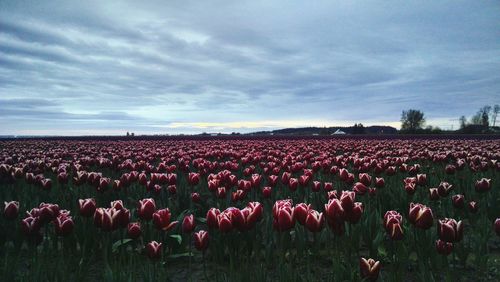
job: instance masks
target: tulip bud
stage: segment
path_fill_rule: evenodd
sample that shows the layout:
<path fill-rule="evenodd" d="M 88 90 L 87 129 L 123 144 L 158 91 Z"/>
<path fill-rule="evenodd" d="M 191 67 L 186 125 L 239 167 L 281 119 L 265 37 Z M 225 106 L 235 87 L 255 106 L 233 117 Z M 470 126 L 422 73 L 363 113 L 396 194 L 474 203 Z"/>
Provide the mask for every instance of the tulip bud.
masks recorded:
<path fill-rule="evenodd" d="M 323 213 L 319 213 L 318 211 L 311 209 L 309 209 L 304 223 L 305 227 L 311 232 L 316 233 L 314 232 L 319 232 L 323 229 L 324 223 L 324 218 Z"/>
<path fill-rule="evenodd" d="M 438 192 L 441 197 L 447 197 L 451 190 L 453 190 L 453 185 L 452 185 L 447 182 L 441 182 L 438 187 Z"/>
<path fill-rule="evenodd" d="M 420 204 L 418 204 L 410 203 L 409 216 L 408 220 L 409 218 L 410 223 L 411 223 L 417 227 L 423 229 L 429 229 L 433 224 L 433 215 L 432 210 L 424 205 Z"/>
<path fill-rule="evenodd" d="M 262 188 L 262 194 L 263 198 L 270 198 L 272 194 L 272 188 L 267 186 Z"/>
<path fill-rule="evenodd" d="M 464 208 L 465 204 L 465 200 L 464 195 L 458 194 L 452 196 L 452 203 L 454 207 L 460 209 Z"/>
<path fill-rule="evenodd" d="M 328 192 L 333 190 L 333 184 L 330 182 L 325 182 L 323 188 L 324 191 Z"/>
<path fill-rule="evenodd" d="M 438 189 L 436 188 L 430 188 L 429 191 L 429 199 L 433 201 L 439 200 L 440 196 L 438 192 Z"/>
<path fill-rule="evenodd" d="M 208 232 L 204 231 L 205 230 L 201 230 L 197 232 L 196 231 L 193 235 L 194 239 L 194 245 L 197 250 L 202 252 L 206 250 L 208 246 L 209 241 L 209 237 Z"/>
<path fill-rule="evenodd" d="M 447 166 L 446 164 L 445 170 L 446 174 L 451 175 L 455 173 L 456 169 L 457 168 L 453 165 L 449 164 Z"/>
<path fill-rule="evenodd" d="M 382 178 L 376 177 L 375 180 L 375 187 L 380 188 L 384 187 L 385 186 L 385 182 L 384 178 Z"/>
<path fill-rule="evenodd" d="M 288 186 L 290 190 L 291 192 L 292 190 L 292 192 L 297 190 L 299 183 L 297 179 L 295 178 L 290 178 L 289 181 Z"/>
<path fill-rule="evenodd" d="M 342 191 L 340 198 L 340 202 L 342 206 L 342 207 L 345 211 L 349 211 L 354 207 L 354 203 L 356 195 L 356 192 L 352 191 Z"/>
<path fill-rule="evenodd" d="M 361 258 L 360 261 L 360 267 L 361 277 L 370 281 L 374 281 L 378 279 L 379 274 L 381 266 L 380 262 L 374 260 L 370 258 L 370 259 Z"/>
<path fill-rule="evenodd" d="M 154 212 L 155 212 L 156 208 L 155 202 L 153 198 L 149 198 L 140 200 L 139 199 L 137 211 L 140 218 L 144 220 L 151 220 Z"/>
<path fill-rule="evenodd" d="M 161 258 L 162 244 L 155 241 L 152 241 L 147 244 L 145 248 L 146 249 L 146 253 L 149 258 L 153 260 L 159 259 Z"/>
<path fill-rule="evenodd" d="M 346 221 L 352 224 L 356 224 L 360 219 L 364 210 L 363 204 L 360 202 L 356 202 L 351 210 L 347 211 L 345 215 L 346 215 Z"/>
<path fill-rule="evenodd" d="M 494 230 L 499 237 L 500 235 L 500 218 L 497 218 L 494 223 Z"/>
<path fill-rule="evenodd" d="M 191 194 L 191 201 L 194 203 L 200 203 L 201 199 L 199 193 L 194 192 L 192 193 Z"/>
<path fill-rule="evenodd" d="M 427 178 L 426 174 L 417 174 L 416 177 L 416 181 L 417 185 L 422 186 L 426 185 L 427 183 Z"/>
<path fill-rule="evenodd" d="M 26 218 L 21 221 L 21 229 L 26 236 L 29 236 L 37 234 L 39 232 L 41 225 L 40 219 L 37 217 L 31 217 L 31 216 Z"/>
<path fill-rule="evenodd" d="M 470 201 L 468 204 L 469 211 L 474 214 L 478 212 L 478 206 L 477 202 L 473 201 Z"/>
<path fill-rule="evenodd" d="M 138 222 L 132 222 L 134 223 L 129 223 L 127 227 L 127 233 L 128 237 L 135 240 L 136 239 L 140 237 L 142 233 L 141 226 L 142 225 Z"/>
<path fill-rule="evenodd" d="M 192 186 L 194 186 L 198 184 L 200 179 L 200 174 L 198 173 L 190 172 L 188 176 L 188 183 Z"/>
<path fill-rule="evenodd" d="M 370 175 L 367 173 L 360 173 L 359 176 L 359 181 L 366 186 L 370 186 L 371 184 L 371 180 L 372 180 Z"/>
<path fill-rule="evenodd" d="M 303 225 L 305 224 L 305 221 L 309 211 L 311 209 L 311 205 L 310 204 L 308 205 L 304 203 L 300 203 L 296 205 L 294 210 L 295 216 L 295 217 L 300 224 Z"/>
<path fill-rule="evenodd" d="M 332 220 L 343 219 L 345 214 L 345 211 L 340 200 L 338 199 L 330 199 L 326 205 L 325 203 L 325 216 L 326 216 L 328 220 Z"/>
<path fill-rule="evenodd" d="M 55 226 L 55 233 L 60 236 L 66 236 L 70 234 L 73 230 L 74 226 L 74 223 L 71 217 L 72 216 L 61 215 L 59 216 L 58 216 L 54 222 Z"/>
<path fill-rule="evenodd" d="M 436 249 L 439 254 L 447 256 L 448 255 L 452 253 L 453 249 L 453 243 L 443 241 L 439 239 L 436 241 Z"/>
<path fill-rule="evenodd" d="M 221 213 L 217 216 L 217 223 L 218 227 L 221 232 L 226 233 L 231 231 L 233 227 L 233 223 L 232 223 L 230 214 L 225 212 Z"/>
<path fill-rule="evenodd" d="M 195 226 L 195 222 L 194 217 L 192 214 L 184 217 L 182 224 L 182 232 L 185 233 L 190 233 L 194 230 Z"/>
<path fill-rule="evenodd" d="M 46 179 L 42 179 L 41 182 L 42 188 L 45 190 L 50 190 L 52 186 L 52 180 L 48 178 Z"/>
<path fill-rule="evenodd" d="M 387 233 L 392 240 L 399 240 L 403 239 L 402 218 L 402 217 L 398 212 L 394 211 L 387 211 L 384 216 L 384 226 L 385 228 Z"/>
<path fill-rule="evenodd" d="M 294 209 L 291 200 L 280 200 L 276 201 L 273 207 L 273 225 L 276 230 L 281 231 L 287 231 L 295 226 L 295 220 Z"/>
<path fill-rule="evenodd" d="M 369 196 L 373 197 L 376 196 L 377 192 L 377 188 L 370 187 L 369 186 L 368 191 Z"/>
<path fill-rule="evenodd" d="M 354 185 L 352 190 L 357 194 L 360 195 L 364 195 L 368 190 L 367 186 L 364 184 L 360 182 L 356 182 Z"/>
<path fill-rule="evenodd" d="M 13 220 L 13 219 L 17 218 L 17 217 L 19 213 L 19 202 L 15 201 L 10 201 L 12 202 L 4 202 L 4 217 L 9 220 Z"/>
<path fill-rule="evenodd" d="M 490 190 L 491 188 L 491 179 L 483 178 L 481 179 L 476 181 L 475 186 L 475 190 L 480 193 L 486 192 Z"/>
<path fill-rule="evenodd" d="M 321 189 L 321 182 L 317 181 L 313 181 L 313 185 L 311 189 L 314 192 L 319 192 Z"/>
<path fill-rule="evenodd" d="M 457 221 L 454 219 L 446 218 L 438 221 L 438 235 L 440 239 L 446 242 L 458 242 L 462 240 L 463 236 L 463 228 L 462 221 Z"/>
<path fill-rule="evenodd" d="M 170 223 L 171 217 L 170 209 L 166 208 L 165 209 L 161 209 L 153 213 L 152 217 L 155 228 L 159 230 L 163 230 L 167 231 L 175 227 L 178 222 L 177 221 L 171 222 Z"/>
<path fill-rule="evenodd" d="M 218 228 L 218 222 L 217 218 L 221 211 L 215 208 L 212 208 L 208 210 L 206 217 L 206 221 L 209 228 Z"/>

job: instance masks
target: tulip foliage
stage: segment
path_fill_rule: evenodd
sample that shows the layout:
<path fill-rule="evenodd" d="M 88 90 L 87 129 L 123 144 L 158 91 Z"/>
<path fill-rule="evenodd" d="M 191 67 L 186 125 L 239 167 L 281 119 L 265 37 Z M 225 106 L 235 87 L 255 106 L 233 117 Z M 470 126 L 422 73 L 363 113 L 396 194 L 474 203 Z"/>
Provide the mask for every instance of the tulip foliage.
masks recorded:
<path fill-rule="evenodd" d="M 500 252 L 500 140 L 440 140 L 314 139 L 254 139 L 241 139 L 83 140 L 0 141 L 0 199 L 2 215 L 0 219 L 0 274 L 4 281 L 27 280 L 54 280 L 67 281 L 98 280 L 263 281 L 333 281 L 418 280 L 423 281 L 464 279 L 500 277 L 493 266 Z"/>

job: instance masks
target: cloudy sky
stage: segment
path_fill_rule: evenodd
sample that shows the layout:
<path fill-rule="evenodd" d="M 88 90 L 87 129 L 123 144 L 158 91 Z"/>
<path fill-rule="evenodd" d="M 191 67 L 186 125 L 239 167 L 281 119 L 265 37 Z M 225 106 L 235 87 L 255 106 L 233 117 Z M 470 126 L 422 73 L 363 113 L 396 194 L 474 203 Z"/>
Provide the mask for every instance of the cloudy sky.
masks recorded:
<path fill-rule="evenodd" d="M 402 109 L 414 108 L 424 110 L 429 124 L 450 128 L 460 115 L 471 116 L 481 105 L 500 103 L 500 2 L 496 1 L 241 1 L 8 1 L 0 0 L 0 134 L 97 134 L 152 133 L 244 132 L 283 127 L 349 125 L 358 122 L 398 126 Z"/>

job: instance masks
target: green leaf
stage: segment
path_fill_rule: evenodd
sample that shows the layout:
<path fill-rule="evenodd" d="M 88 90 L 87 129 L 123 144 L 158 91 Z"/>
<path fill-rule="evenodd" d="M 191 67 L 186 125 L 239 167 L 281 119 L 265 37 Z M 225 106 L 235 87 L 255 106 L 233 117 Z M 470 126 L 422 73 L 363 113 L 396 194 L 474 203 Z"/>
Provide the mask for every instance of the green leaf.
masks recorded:
<path fill-rule="evenodd" d="M 174 234 L 176 235 L 169 235 L 169 237 L 174 239 L 177 240 L 178 244 L 181 244 L 182 243 L 182 239 L 181 235 Z"/>
<path fill-rule="evenodd" d="M 168 256 L 167 258 L 175 258 L 186 257 L 193 256 L 193 254 L 188 252 L 184 253 L 174 254 Z"/>
<path fill-rule="evenodd" d="M 116 252 L 118 248 L 122 246 L 127 244 L 133 240 L 131 239 L 122 239 L 124 240 L 119 240 L 113 243 L 112 248 L 112 252 Z"/>
<path fill-rule="evenodd" d="M 202 223 L 206 223 L 206 218 L 201 217 L 197 217 L 196 220 Z"/>

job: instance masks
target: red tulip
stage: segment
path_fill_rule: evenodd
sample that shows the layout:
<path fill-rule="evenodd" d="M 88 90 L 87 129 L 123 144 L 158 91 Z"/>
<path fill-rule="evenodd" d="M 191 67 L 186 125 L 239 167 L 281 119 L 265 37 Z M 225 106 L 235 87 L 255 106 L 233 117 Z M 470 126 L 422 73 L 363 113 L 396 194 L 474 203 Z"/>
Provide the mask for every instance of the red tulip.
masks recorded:
<path fill-rule="evenodd" d="M 369 186 L 368 191 L 369 196 L 373 197 L 376 196 L 377 190 L 377 188 L 370 187 Z"/>
<path fill-rule="evenodd" d="M 311 232 L 316 233 L 314 232 L 319 232 L 323 229 L 324 223 L 324 218 L 323 213 L 321 213 L 313 209 L 309 209 L 305 220 L 305 227 Z"/>
<path fill-rule="evenodd" d="M 68 176 L 66 172 L 62 172 L 58 174 L 57 179 L 60 184 L 67 184 L 68 180 Z"/>
<path fill-rule="evenodd" d="M 31 216 L 26 218 L 21 221 L 21 229 L 25 235 L 29 236 L 37 234 L 39 232 L 41 225 L 40 219 L 37 217 L 31 217 Z"/>
<path fill-rule="evenodd" d="M 391 176 L 395 174 L 396 172 L 396 167 L 394 166 L 389 166 L 385 171 L 385 173 L 389 176 Z"/>
<path fill-rule="evenodd" d="M 475 186 L 475 190 L 480 193 L 489 191 L 491 188 L 491 179 L 483 178 L 481 179 L 476 181 Z"/>
<path fill-rule="evenodd" d="M 295 223 L 294 209 L 292 205 L 292 201 L 288 199 L 286 200 L 280 200 L 276 201 L 273 207 L 273 225 L 276 230 L 281 231 L 285 231 L 289 230 L 294 227 Z"/>
<path fill-rule="evenodd" d="M 209 240 L 209 236 L 207 231 L 201 230 L 197 232 L 196 231 L 193 235 L 194 239 L 194 245 L 197 250 L 202 252 L 206 250 L 208 246 Z"/>
<path fill-rule="evenodd" d="M 451 190 L 453 190 L 453 185 L 452 185 L 447 182 L 441 182 L 438 187 L 438 192 L 441 197 L 447 197 Z"/>
<path fill-rule="evenodd" d="M 190 172 L 188 176 L 188 183 L 193 186 L 197 185 L 199 182 L 200 178 L 200 174 L 198 173 Z"/>
<path fill-rule="evenodd" d="M 289 181 L 291 177 L 291 173 L 289 172 L 284 172 L 282 175 L 281 179 L 282 183 L 282 184 L 287 185 L 289 184 Z"/>
<path fill-rule="evenodd" d="M 500 218 L 497 218 L 494 223 L 494 230 L 499 237 L 500 235 Z"/>
<path fill-rule="evenodd" d="M 140 218 L 144 220 L 151 220 L 154 212 L 155 212 L 156 208 L 155 202 L 153 198 L 149 198 L 140 200 L 139 199 L 137 211 Z"/>
<path fill-rule="evenodd" d="M 399 240 L 403 239 L 403 235 L 402 222 L 403 222 L 401 214 L 395 211 L 387 211 L 384 216 L 384 226 L 389 236 L 392 240 Z"/>
<path fill-rule="evenodd" d="M 453 165 L 450 164 L 446 165 L 445 170 L 446 174 L 447 174 L 451 175 L 455 173 L 456 169 L 457 168 Z"/>
<path fill-rule="evenodd" d="M 164 208 L 166 209 L 161 209 L 153 213 L 152 217 L 155 228 L 159 230 L 163 230 L 167 231 L 170 230 L 177 225 L 178 222 L 176 221 L 171 222 L 171 214 L 169 208 Z"/>
<path fill-rule="evenodd" d="M 336 220 L 341 219 L 343 220 L 345 213 L 344 208 L 343 208 L 340 200 L 338 199 L 330 199 L 326 205 L 325 203 L 325 215 L 328 220 Z"/>
<path fill-rule="evenodd" d="M 343 168 L 341 168 L 338 173 L 339 173 L 339 176 L 340 180 L 344 182 L 348 180 L 349 176 L 349 173 L 347 169 Z"/>
<path fill-rule="evenodd" d="M 342 191 L 340 198 L 340 202 L 342 206 L 342 207 L 345 211 L 349 211 L 354 207 L 354 203 L 356 195 L 357 194 L 353 191 Z"/>
<path fill-rule="evenodd" d="M 129 223 L 127 227 L 127 234 L 129 238 L 134 239 L 134 240 L 138 238 L 142 235 L 142 231 L 140 222 L 132 222 L 134 223 Z"/>
<path fill-rule="evenodd" d="M 356 182 L 354 185 L 352 190 L 357 194 L 360 195 L 365 195 L 368 190 L 367 186 L 364 184 L 360 182 Z"/>
<path fill-rule="evenodd" d="M 422 186 L 426 185 L 427 183 L 427 178 L 426 174 L 417 174 L 416 177 L 416 181 L 417 185 Z"/>
<path fill-rule="evenodd" d="M 295 217 L 298 222 L 302 225 L 306 224 L 305 223 L 306 218 L 310 209 L 311 209 L 311 205 L 310 204 L 308 205 L 304 203 L 300 203 L 295 206 L 294 211 Z"/>
<path fill-rule="evenodd" d="M 42 188 L 45 190 L 50 190 L 52 186 L 52 180 L 48 178 L 46 179 L 42 179 L 41 182 Z"/>
<path fill-rule="evenodd" d="M 54 222 L 55 226 L 55 233 L 60 236 L 66 236 L 70 234 L 73 230 L 74 226 L 74 223 L 71 217 L 72 216 L 62 215 L 62 214 L 58 216 Z"/>
<path fill-rule="evenodd" d="M 453 243 L 443 241 L 439 239 L 436 241 L 436 249 L 439 254 L 447 256 L 448 255 L 452 253 L 453 249 Z"/>
<path fill-rule="evenodd" d="M 314 192 L 319 192 L 321 189 L 321 182 L 317 181 L 313 181 L 313 185 L 311 189 Z"/>
<path fill-rule="evenodd" d="M 120 210 L 124 208 L 124 206 L 122 200 L 115 200 L 117 201 L 113 201 L 110 203 L 110 207 L 115 209 Z"/>
<path fill-rule="evenodd" d="M 366 186 L 370 186 L 371 184 L 371 180 L 372 182 L 371 176 L 367 173 L 360 173 L 359 176 L 359 181 Z"/>
<path fill-rule="evenodd" d="M 96 226 L 100 228 L 104 231 L 110 231 L 114 230 L 119 227 L 118 226 L 121 214 L 121 210 L 117 210 L 113 208 L 97 208 L 94 215 L 94 223 Z"/>
<path fill-rule="evenodd" d="M 290 178 L 289 181 L 288 185 L 291 192 L 292 191 L 296 191 L 298 187 L 299 183 L 297 179 L 295 178 Z"/>
<path fill-rule="evenodd" d="M 146 249 L 146 253 L 149 258 L 153 260 L 159 259 L 161 258 L 162 244 L 155 241 L 152 241 L 148 243 L 145 248 Z"/>
<path fill-rule="evenodd" d="M 465 205 L 465 199 L 464 195 L 458 194 L 452 196 L 452 203 L 455 208 L 457 208 L 462 209 Z"/>
<path fill-rule="evenodd" d="M 469 211 L 472 213 L 477 213 L 478 211 L 478 206 L 477 202 L 473 201 L 470 201 L 468 204 Z"/>
<path fill-rule="evenodd" d="M 338 195 L 336 190 L 332 190 L 334 191 L 328 191 L 327 193 L 328 199 L 338 199 Z"/>
<path fill-rule="evenodd" d="M 385 186 L 385 182 L 384 178 L 382 178 L 376 177 L 375 180 L 375 185 L 377 188 L 381 188 Z"/>
<path fill-rule="evenodd" d="M 438 192 L 438 188 L 430 188 L 429 191 L 429 199 L 434 201 L 439 200 L 440 196 Z"/>
<path fill-rule="evenodd" d="M 263 198 L 270 198 L 272 194 L 272 188 L 268 186 L 262 188 L 262 194 Z"/>
<path fill-rule="evenodd" d="M 13 219 L 17 218 L 17 217 L 19 213 L 19 202 L 17 201 L 11 201 L 9 202 L 4 202 L 4 217 L 9 220 L 13 220 Z"/>
<path fill-rule="evenodd" d="M 380 262 L 374 260 L 370 258 L 370 259 L 361 258 L 360 261 L 360 268 L 361 276 L 362 278 L 370 281 L 374 281 L 378 279 L 379 274 L 381 266 Z"/>
<path fill-rule="evenodd" d="M 200 203 L 201 199 L 199 193 L 194 192 L 192 193 L 191 194 L 191 201 L 194 203 Z"/>
<path fill-rule="evenodd" d="M 446 218 L 438 221 L 438 235 L 440 239 L 446 242 L 458 242 L 462 240 L 463 236 L 463 228 L 462 221 L 457 221 L 454 219 Z"/>
<path fill-rule="evenodd" d="M 60 210 L 58 205 L 57 204 L 45 203 L 41 203 L 39 206 L 39 214 L 40 220 L 44 223 L 54 220 L 59 214 Z"/>
<path fill-rule="evenodd" d="M 233 224 L 231 220 L 231 216 L 229 213 L 223 212 L 224 213 L 220 213 L 217 217 L 217 225 L 220 231 L 224 233 L 230 232 L 232 229 L 233 228 Z"/>
<path fill-rule="evenodd" d="M 217 198 L 222 199 L 226 198 L 226 188 L 224 187 L 221 187 L 217 188 L 216 194 Z"/>
<path fill-rule="evenodd" d="M 279 177 L 275 175 L 271 175 L 269 176 L 268 177 L 268 185 L 272 187 L 275 187 L 277 184 L 278 178 Z"/>
<path fill-rule="evenodd" d="M 215 208 L 212 208 L 207 211 L 206 220 L 207 224 L 209 228 L 218 228 L 218 215 L 220 214 L 220 210 Z"/>
<path fill-rule="evenodd" d="M 347 222 L 351 223 L 352 224 L 356 224 L 360 219 L 364 210 L 363 204 L 360 202 L 356 202 L 355 204 L 354 202 L 354 207 L 345 214 L 346 216 L 345 218 Z"/>
<path fill-rule="evenodd" d="M 182 224 L 182 232 L 185 233 L 190 233 L 194 230 L 195 226 L 195 222 L 194 217 L 192 214 L 184 217 Z"/>
<path fill-rule="evenodd" d="M 409 219 L 410 223 L 411 223 L 417 227 L 423 229 L 429 229 L 433 224 L 433 215 L 432 210 L 424 205 L 420 204 L 410 203 L 409 215 Z"/>
<path fill-rule="evenodd" d="M 404 188 L 406 192 L 410 195 L 413 195 L 415 193 L 416 189 L 416 184 L 414 183 L 409 183 L 405 184 Z"/>
<path fill-rule="evenodd" d="M 323 187 L 324 191 L 328 192 L 333 190 L 333 184 L 330 182 L 325 182 Z"/>

